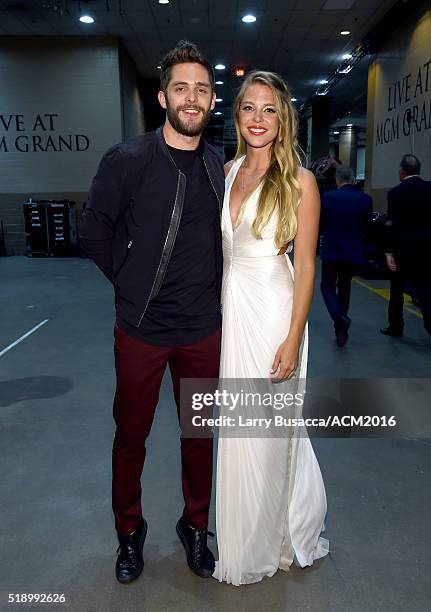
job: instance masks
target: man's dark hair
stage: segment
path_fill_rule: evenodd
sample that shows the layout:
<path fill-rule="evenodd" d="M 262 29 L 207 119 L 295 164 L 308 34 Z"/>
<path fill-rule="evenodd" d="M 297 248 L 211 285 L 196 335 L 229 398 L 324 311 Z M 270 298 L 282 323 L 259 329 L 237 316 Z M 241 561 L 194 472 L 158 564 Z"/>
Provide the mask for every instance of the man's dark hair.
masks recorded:
<path fill-rule="evenodd" d="M 160 87 L 165 93 L 171 76 L 171 68 L 177 64 L 186 63 L 196 63 L 200 64 L 207 69 L 212 91 L 214 91 L 214 74 L 212 66 L 203 54 L 198 49 L 196 45 L 186 40 L 182 40 L 177 43 L 176 47 L 167 53 L 160 63 L 161 68 L 160 77 Z"/>
<path fill-rule="evenodd" d="M 420 174 L 421 164 L 419 160 L 415 155 L 411 154 L 405 154 L 402 158 L 400 164 L 400 168 L 408 175 L 413 175 Z"/>
<path fill-rule="evenodd" d="M 354 172 L 352 168 L 346 165 L 336 166 L 335 174 L 335 178 L 341 183 L 346 183 L 351 184 L 354 182 L 355 176 Z"/>

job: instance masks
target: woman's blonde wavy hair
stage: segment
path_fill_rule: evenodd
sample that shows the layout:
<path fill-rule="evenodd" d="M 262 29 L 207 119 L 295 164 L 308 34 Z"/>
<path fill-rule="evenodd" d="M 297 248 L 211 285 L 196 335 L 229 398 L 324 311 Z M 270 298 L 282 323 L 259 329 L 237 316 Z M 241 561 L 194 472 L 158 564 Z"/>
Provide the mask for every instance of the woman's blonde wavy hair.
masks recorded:
<path fill-rule="evenodd" d="M 291 101 L 291 94 L 286 84 L 280 76 L 272 72 L 256 70 L 250 73 L 244 81 L 234 102 L 233 110 L 237 139 L 237 150 L 235 156 L 235 160 L 247 153 L 247 144 L 240 132 L 239 125 L 239 115 L 242 102 L 246 91 L 249 86 L 256 83 L 268 86 L 273 91 L 275 108 L 279 121 L 279 131 L 276 139 L 271 147 L 271 155 L 270 164 L 267 171 L 260 181 L 262 186 L 259 197 L 256 216 L 252 226 L 253 235 L 259 240 L 262 236 L 262 231 L 275 211 L 278 217 L 274 241 L 277 248 L 284 248 L 294 237 L 297 230 L 297 209 L 300 203 L 301 193 L 300 183 L 295 176 L 297 168 L 301 165 L 300 150 L 297 140 L 297 118 L 296 111 Z"/>

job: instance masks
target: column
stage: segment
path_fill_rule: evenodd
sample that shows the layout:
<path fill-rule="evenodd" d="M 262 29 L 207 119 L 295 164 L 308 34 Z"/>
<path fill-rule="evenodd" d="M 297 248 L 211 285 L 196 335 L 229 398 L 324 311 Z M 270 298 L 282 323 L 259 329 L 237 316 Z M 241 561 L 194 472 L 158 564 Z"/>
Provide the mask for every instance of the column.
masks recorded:
<path fill-rule="evenodd" d="M 347 126 L 340 128 L 339 143 L 339 158 L 343 165 L 346 165 L 352 168 L 356 177 L 357 165 L 357 126 Z"/>
<path fill-rule="evenodd" d="M 329 134 L 330 124 L 331 102 L 331 98 L 324 96 L 317 96 L 312 99 L 312 118 L 311 141 L 311 160 L 315 160 L 321 157 L 327 156 L 329 152 Z"/>

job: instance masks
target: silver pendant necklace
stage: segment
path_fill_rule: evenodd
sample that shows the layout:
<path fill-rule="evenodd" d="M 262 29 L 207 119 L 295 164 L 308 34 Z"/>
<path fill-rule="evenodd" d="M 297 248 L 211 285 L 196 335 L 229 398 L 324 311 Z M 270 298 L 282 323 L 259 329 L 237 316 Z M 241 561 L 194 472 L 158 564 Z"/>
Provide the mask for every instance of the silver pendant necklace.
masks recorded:
<path fill-rule="evenodd" d="M 246 191 L 245 190 L 244 171 L 244 167 L 249 167 L 245 164 L 247 160 L 245 159 L 241 166 L 240 171 L 240 176 L 241 180 L 240 187 L 242 192 Z M 256 182 L 261 179 L 264 175 L 267 169 L 267 168 L 263 169 L 257 169 L 259 170 L 259 174 L 252 174 L 247 176 L 247 178 L 252 179 L 257 179 L 257 181 Z"/>

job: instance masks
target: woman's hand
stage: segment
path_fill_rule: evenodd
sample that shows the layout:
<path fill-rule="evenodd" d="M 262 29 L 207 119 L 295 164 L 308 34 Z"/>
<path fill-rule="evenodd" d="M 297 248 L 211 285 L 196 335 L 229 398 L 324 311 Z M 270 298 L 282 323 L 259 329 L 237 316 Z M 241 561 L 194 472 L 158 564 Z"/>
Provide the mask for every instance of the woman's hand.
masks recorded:
<path fill-rule="evenodd" d="M 294 373 L 298 364 L 300 342 L 288 337 L 279 347 L 277 351 L 272 365 L 271 374 L 274 381 L 275 382 L 281 381 L 290 378 Z"/>

